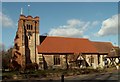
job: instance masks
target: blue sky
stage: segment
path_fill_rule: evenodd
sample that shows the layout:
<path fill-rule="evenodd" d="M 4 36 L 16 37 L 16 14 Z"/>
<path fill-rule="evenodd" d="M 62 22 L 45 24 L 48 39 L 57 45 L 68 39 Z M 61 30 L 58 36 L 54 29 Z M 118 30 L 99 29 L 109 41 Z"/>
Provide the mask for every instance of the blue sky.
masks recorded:
<path fill-rule="evenodd" d="M 3 2 L 119 2 L 119 0 L 22 0 L 18 1 L 14 0 L 0 0 Z"/>
<path fill-rule="evenodd" d="M 39 25 L 40 33 L 41 35 L 48 32 L 49 36 L 58 36 L 73 37 L 88 38 L 93 41 L 110 41 L 114 44 L 118 44 L 117 25 L 119 23 L 116 23 L 118 12 L 118 3 L 116 2 L 63 2 L 65 3 L 59 2 L 44 2 L 46 3 L 40 2 L 33 2 L 29 3 L 21 2 L 5 2 L 3 3 L 2 4 L 2 11 L 1 13 L 3 14 L 2 18 L 4 19 L 2 23 L 2 43 L 8 48 L 14 45 L 13 44 L 13 43 L 16 31 L 17 31 L 17 22 L 19 18 L 21 8 L 23 8 L 23 14 L 27 16 L 28 15 L 28 4 L 30 5 L 29 10 L 30 13 L 29 14 L 33 16 L 33 17 L 38 16 L 40 17 L 40 27 Z"/>

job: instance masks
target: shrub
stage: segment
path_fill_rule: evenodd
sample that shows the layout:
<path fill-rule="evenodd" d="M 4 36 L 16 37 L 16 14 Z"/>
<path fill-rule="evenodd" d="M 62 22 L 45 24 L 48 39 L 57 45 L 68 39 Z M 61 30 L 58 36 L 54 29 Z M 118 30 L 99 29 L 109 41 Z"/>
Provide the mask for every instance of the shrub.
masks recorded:
<path fill-rule="evenodd" d="M 25 70 L 38 70 L 38 64 L 36 63 L 29 63 L 31 64 L 27 64 Z"/>
<path fill-rule="evenodd" d="M 21 65 L 16 62 L 17 61 L 12 61 L 11 65 L 10 63 L 9 65 L 9 69 L 15 71 L 19 71 L 21 69 Z"/>

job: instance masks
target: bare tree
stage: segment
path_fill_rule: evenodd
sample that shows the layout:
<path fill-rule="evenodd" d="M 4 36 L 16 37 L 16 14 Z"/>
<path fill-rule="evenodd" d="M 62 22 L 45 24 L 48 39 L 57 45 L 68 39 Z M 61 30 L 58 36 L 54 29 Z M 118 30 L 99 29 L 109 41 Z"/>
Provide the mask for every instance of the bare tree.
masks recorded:
<path fill-rule="evenodd" d="M 10 60 L 12 56 L 12 48 L 8 49 L 7 51 L 3 50 L 2 53 L 2 68 L 4 69 L 8 69 L 10 64 Z"/>

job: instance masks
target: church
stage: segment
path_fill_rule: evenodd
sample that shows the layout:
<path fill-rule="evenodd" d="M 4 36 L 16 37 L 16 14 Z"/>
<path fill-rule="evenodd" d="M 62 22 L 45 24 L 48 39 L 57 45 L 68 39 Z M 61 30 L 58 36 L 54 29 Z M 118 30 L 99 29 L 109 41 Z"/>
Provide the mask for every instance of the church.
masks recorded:
<path fill-rule="evenodd" d="M 16 34 L 14 41 L 14 46 L 12 52 L 12 58 L 11 62 L 15 62 L 22 68 L 24 68 L 27 64 L 36 63 L 37 63 L 39 69 L 51 69 L 59 68 L 63 69 L 70 68 L 76 68 L 91 67 L 96 68 L 105 66 L 105 58 L 109 55 L 112 50 L 114 50 L 114 47 L 111 42 L 95 42 L 85 38 L 72 38 L 68 37 L 50 36 L 41 36 L 39 30 L 40 30 L 39 25 L 40 27 L 40 19 L 38 16 L 34 17 L 30 16 L 31 15 L 26 16 L 22 14 L 21 14 L 18 21 L 18 26 Z"/>

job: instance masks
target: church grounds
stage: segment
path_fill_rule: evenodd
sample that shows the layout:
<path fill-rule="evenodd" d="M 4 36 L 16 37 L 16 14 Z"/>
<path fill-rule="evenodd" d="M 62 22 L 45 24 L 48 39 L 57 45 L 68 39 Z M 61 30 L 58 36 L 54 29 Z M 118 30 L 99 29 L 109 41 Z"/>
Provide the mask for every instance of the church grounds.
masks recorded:
<path fill-rule="evenodd" d="M 109 68 L 102 69 L 100 68 L 94 69 L 90 68 L 80 69 L 75 68 L 73 69 L 66 69 L 68 70 L 64 69 L 56 69 L 42 70 L 38 70 L 36 71 L 30 70 L 23 73 L 24 72 L 15 71 L 11 71 L 3 72 L 2 75 L 2 79 L 5 80 L 14 80 L 29 79 L 44 79 L 42 78 L 47 79 L 53 79 L 54 81 L 54 78 L 61 78 L 62 75 L 66 76 L 65 77 L 69 76 L 73 76 L 86 74 L 101 73 L 110 72 L 114 70 L 116 70 L 116 68 L 115 67 L 111 67 Z"/>

